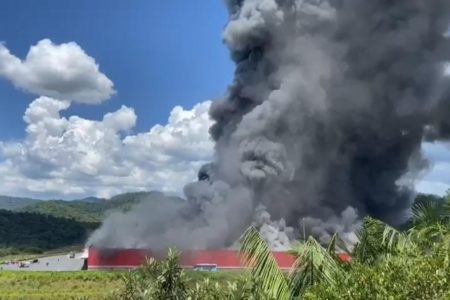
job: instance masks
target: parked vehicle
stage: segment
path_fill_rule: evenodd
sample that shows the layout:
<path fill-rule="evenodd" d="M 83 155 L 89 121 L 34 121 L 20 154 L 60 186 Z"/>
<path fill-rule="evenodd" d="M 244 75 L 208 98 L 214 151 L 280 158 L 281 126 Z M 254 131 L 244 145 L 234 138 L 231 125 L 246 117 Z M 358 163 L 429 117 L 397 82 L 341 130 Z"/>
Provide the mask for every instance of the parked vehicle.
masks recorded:
<path fill-rule="evenodd" d="M 196 264 L 198 265 L 194 265 L 193 270 L 195 271 L 199 271 L 216 272 L 217 270 L 217 264 Z"/>

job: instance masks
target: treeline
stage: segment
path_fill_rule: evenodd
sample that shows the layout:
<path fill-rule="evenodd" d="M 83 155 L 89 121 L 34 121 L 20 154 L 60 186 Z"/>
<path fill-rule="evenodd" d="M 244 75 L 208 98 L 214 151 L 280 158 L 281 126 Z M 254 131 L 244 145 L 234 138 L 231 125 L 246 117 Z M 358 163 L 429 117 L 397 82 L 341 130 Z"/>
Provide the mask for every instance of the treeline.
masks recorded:
<path fill-rule="evenodd" d="M 53 216 L 24 212 L 15 212 L 4 210 L 0 210 L 0 255 L 15 254 L 19 252 L 36 253 L 47 250 L 63 247 L 69 245 L 79 244 L 84 242 L 87 232 L 85 225 L 70 219 L 53 217 Z"/>

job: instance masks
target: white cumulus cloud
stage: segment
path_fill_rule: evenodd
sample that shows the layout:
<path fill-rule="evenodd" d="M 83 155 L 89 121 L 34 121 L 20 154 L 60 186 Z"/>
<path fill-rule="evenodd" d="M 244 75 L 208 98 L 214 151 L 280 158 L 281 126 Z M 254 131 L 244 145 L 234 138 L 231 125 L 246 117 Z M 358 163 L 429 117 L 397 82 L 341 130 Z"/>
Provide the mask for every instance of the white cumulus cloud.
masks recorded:
<path fill-rule="evenodd" d="M 115 92 L 113 86 L 113 82 L 100 71 L 98 65 L 93 58 L 87 55 L 83 49 L 74 42 L 57 45 L 46 39 L 39 41 L 36 45 L 31 47 L 24 60 L 14 56 L 4 44 L 0 44 L 0 76 L 9 80 L 17 87 L 34 94 L 52 97 L 59 99 L 71 100 L 82 103 L 99 103 L 111 97 Z"/>
<path fill-rule="evenodd" d="M 196 179 L 196 173 L 200 166 L 212 158 L 213 144 L 209 137 L 208 130 L 211 124 L 208 112 L 210 101 L 199 103 L 189 110 L 181 107 L 175 107 L 170 114 L 167 125 L 156 125 L 148 131 L 134 135 L 129 133 L 136 124 L 137 117 L 133 109 L 125 106 L 114 112 L 105 114 L 101 121 L 88 120 L 75 116 L 64 118 L 59 113 L 68 108 L 71 103 L 42 96 L 30 104 L 23 117 L 27 125 L 25 139 L 21 141 L 0 143 L 0 194 L 52 197 L 71 197 L 93 195 L 104 197 L 127 191 L 156 190 L 179 192 L 185 184 Z"/>

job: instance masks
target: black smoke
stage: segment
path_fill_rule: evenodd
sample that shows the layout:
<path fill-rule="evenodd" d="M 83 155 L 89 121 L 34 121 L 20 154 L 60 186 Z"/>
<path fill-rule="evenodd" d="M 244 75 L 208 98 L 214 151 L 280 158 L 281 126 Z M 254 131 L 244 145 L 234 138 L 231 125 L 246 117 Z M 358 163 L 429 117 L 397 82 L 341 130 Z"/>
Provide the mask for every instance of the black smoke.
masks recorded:
<path fill-rule="evenodd" d="M 145 206 L 126 219 L 134 226 L 121 232 L 133 237 L 133 227 L 140 228 L 134 239 L 144 244 L 172 245 L 187 248 L 216 248 L 230 246 L 253 221 L 276 249 L 285 247 L 289 239 L 301 237 L 303 228 L 325 240 L 333 232 L 349 235 L 364 215 L 370 215 L 395 225 L 402 223 L 411 205 L 414 177 L 428 165 L 420 152 L 423 140 L 434 141 L 447 139 L 450 135 L 450 79 L 445 73 L 450 54 L 450 45 L 447 33 L 450 21 L 450 0 L 226 0 L 230 18 L 222 36 L 236 66 L 234 80 L 223 97 L 212 104 L 210 114 L 215 123 L 209 131 L 215 142 L 216 160 L 199 170 L 199 182 L 185 186 L 188 214 L 152 210 L 150 217 L 157 213 L 160 231 L 149 230 L 145 226 L 155 226 L 153 222 L 142 222 Z M 102 229 L 93 240 L 113 240 L 112 236 L 102 233 L 115 231 Z"/>
<path fill-rule="evenodd" d="M 227 170 L 230 156 L 237 161 L 234 176 L 239 176 L 257 191 L 260 199 L 266 205 L 273 216 L 286 218 L 293 225 L 299 217 L 313 217 L 324 219 L 339 214 L 349 206 L 355 208 L 361 216 L 370 215 L 395 224 L 402 221 L 411 204 L 412 192 L 409 186 L 400 186 L 397 182 L 411 170 L 419 170 L 426 165 L 421 155 L 421 144 L 426 135 L 435 140 L 446 138 L 450 128 L 448 118 L 450 105 L 448 77 L 444 76 L 445 65 L 450 55 L 449 41 L 446 35 L 449 25 L 450 2 L 442 0 L 432 1 L 423 0 L 401 1 L 376 0 L 308 1 L 227 1 L 232 19 L 225 30 L 224 37 L 236 65 L 235 79 L 226 96 L 212 105 L 211 116 L 216 122 L 210 131 L 217 144 L 218 164 Z"/>

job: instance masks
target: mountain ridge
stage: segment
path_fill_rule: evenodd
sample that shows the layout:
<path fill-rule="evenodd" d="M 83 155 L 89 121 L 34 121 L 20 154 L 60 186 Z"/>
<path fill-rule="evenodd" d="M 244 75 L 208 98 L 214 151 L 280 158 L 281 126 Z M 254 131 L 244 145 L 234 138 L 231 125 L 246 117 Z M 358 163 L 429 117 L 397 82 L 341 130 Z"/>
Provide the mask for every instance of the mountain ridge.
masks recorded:
<path fill-rule="evenodd" d="M 30 199 L 27 201 L 20 198 L 8 197 L 8 202 L 2 204 L 0 195 L 0 209 L 11 210 L 9 211 L 34 213 L 62 218 L 72 219 L 81 223 L 87 224 L 90 228 L 100 224 L 108 212 L 115 210 L 127 210 L 132 206 L 142 201 L 151 200 L 164 193 L 154 191 L 146 192 L 135 192 L 119 194 L 108 199 L 94 197 L 90 197 L 74 200 L 42 200 Z M 173 196 L 174 197 L 165 197 L 170 201 L 185 201 L 182 198 Z M 18 203 L 13 203 L 15 198 Z"/>

